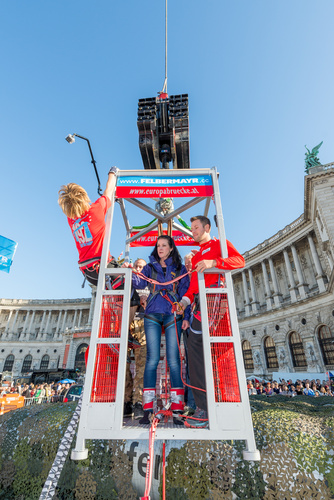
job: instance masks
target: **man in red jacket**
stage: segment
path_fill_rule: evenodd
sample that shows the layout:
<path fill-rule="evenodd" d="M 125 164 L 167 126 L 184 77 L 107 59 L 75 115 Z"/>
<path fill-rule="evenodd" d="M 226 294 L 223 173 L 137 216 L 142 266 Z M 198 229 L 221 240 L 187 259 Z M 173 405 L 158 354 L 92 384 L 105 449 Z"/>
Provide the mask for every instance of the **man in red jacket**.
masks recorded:
<path fill-rule="evenodd" d="M 226 240 L 228 253 L 228 257 L 223 259 L 221 253 L 220 242 L 215 238 L 211 239 L 210 233 L 211 225 L 210 220 L 204 216 L 191 217 L 191 229 L 194 240 L 199 244 L 200 250 L 192 257 L 192 268 L 196 271 L 192 274 L 189 288 L 187 292 L 181 300 L 178 313 L 182 313 L 187 306 L 198 301 L 199 286 L 197 273 L 213 268 L 231 270 L 245 267 L 245 262 L 242 256 L 228 240 Z M 206 392 L 204 362 L 201 319 L 199 310 L 192 315 L 188 340 L 188 355 L 190 382 L 197 408 L 193 417 L 186 420 L 184 424 L 188 427 L 201 428 L 208 428 L 207 402 Z M 219 274 L 205 274 L 205 284 L 207 288 L 219 283 Z"/>

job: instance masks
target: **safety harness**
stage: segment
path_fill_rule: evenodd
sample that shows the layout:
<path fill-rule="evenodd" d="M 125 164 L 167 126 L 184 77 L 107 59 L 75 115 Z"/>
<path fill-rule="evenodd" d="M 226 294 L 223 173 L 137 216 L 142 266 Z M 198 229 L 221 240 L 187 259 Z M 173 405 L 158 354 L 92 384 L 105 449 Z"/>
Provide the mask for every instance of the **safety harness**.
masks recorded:
<path fill-rule="evenodd" d="M 157 279 L 158 275 L 157 271 L 151 263 L 149 265 L 151 269 L 151 278 L 152 282 L 148 282 L 148 287 L 150 291 L 150 295 L 147 302 L 147 305 L 159 294 L 164 298 L 168 300 L 172 304 L 178 302 L 177 289 L 178 291 L 179 282 L 178 278 L 181 276 L 180 271 L 182 270 L 178 269 L 176 272 L 175 277 L 172 284 L 173 288 L 172 290 L 165 288 L 156 289 L 157 284 L 160 284 Z M 169 299 L 168 295 L 173 298 L 173 302 Z"/>

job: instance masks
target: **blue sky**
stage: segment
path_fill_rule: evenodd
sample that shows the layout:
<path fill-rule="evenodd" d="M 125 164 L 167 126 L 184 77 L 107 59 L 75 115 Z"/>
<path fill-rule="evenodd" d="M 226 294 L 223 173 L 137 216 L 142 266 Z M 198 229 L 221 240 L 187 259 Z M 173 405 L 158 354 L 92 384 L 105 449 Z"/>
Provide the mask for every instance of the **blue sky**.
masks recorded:
<path fill-rule="evenodd" d="M 82 278 L 77 268 L 77 253 L 65 218 L 57 204 L 57 193 L 62 184 L 76 182 L 84 186 L 93 200 L 97 198 L 96 182 L 87 146 L 83 140 L 69 146 L 64 137 L 69 133 L 77 133 L 90 139 L 102 183 L 105 184 L 109 167 L 115 164 L 122 169 L 142 169 L 136 120 L 138 98 L 154 97 L 162 87 L 164 79 L 164 0 L 130 0 L 126 2 L 77 0 L 52 2 L 33 0 L 1 2 L 0 31 L 1 70 L 0 89 L 1 182 L 0 187 L 1 212 L 0 234 L 18 242 L 18 248 L 10 274 L 0 273 L 0 298 L 72 298 L 90 296 L 90 287 L 81 288 Z M 250 249 L 297 218 L 303 211 L 305 145 L 311 148 L 324 140 L 318 156 L 323 164 L 333 161 L 333 32 L 334 5 L 332 0 L 313 1 L 221 0 L 168 0 L 168 94 L 189 93 L 191 168 L 217 167 L 220 173 L 221 198 L 227 236 L 241 252 Z M 117 222 L 111 249 L 116 257 L 123 249 L 121 224 Z M 144 249 L 134 251 L 133 257 L 148 255 Z M 133 225 L 144 222 L 142 212 Z"/>

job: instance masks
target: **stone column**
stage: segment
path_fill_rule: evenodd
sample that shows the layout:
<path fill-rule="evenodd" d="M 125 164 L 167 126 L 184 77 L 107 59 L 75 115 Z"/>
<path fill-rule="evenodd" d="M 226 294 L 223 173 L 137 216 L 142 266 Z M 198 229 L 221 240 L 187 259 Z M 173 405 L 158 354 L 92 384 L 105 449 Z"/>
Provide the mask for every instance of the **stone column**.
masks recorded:
<path fill-rule="evenodd" d="M 72 329 L 74 330 L 76 325 L 77 314 L 78 310 L 76 308 L 75 311 L 72 325 Z"/>
<path fill-rule="evenodd" d="M 52 313 L 52 312 L 50 309 L 49 312 L 47 320 L 45 329 L 45 333 L 48 334 L 48 331 L 51 317 Z"/>
<path fill-rule="evenodd" d="M 17 321 L 19 310 L 17 310 L 15 314 L 15 315 L 12 327 L 12 333 L 14 333 L 15 326 Z"/>
<path fill-rule="evenodd" d="M 92 324 L 93 317 L 95 305 L 96 297 L 96 289 L 94 292 L 92 289 L 92 295 L 90 307 L 88 320 L 87 325 L 87 326 L 91 326 Z"/>
<path fill-rule="evenodd" d="M 29 326 L 29 332 L 31 335 L 32 331 L 32 327 L 34 320 L 36 311 L 34 311 L 33 310 L 32 315 Z"/>
<path fill-rule="evenodd" d="M 273 262 L 271 257 L 268 258 L 268 259 L 273 286 L 274 292 L 273 296 L 274 300 L 274 303 L 276 307 L 280 307 L 282 299 L 281 293 L 279 291 L 277 279 L 276 277 L 276 273 Z"/>
<path fill-rule="evenodd" d="M 289 289 L 291 300 L 292 303 L 297 301 L 296 290 L 296 286 L 293 274 L 292 269 L 287 250 L 283 248 L 283 252 L 285 263 L 285 265 L 287 270 L 289 283 Z"/>
<path fill-rule="evenodd" d="M 64 314 L 62 326 L 62 331 L 65 332 L 65 326 L 66 322 L 67 314 L 68 311 L 66 310 L 65 309 Z"/>
<path fill-rule="evenodd" d="M 9 314 L 7 322 L 5 329 L 5 332 L 3 332 L 7 334 L 9 330 L 9 326 L 11 319 L 13 311 L 14 310 L 10 310 L 9 313 Z"/>
<path fill-rule="evenodd" d="M 40 334 L 44 333 L 43 332 L 43 326 L 45 321 L 46 311 L 44 311 L 43 314 L 40 327 Z"/>
<path fill-rule="evenodd" d="M 78 326 L 77 324 L 78 328 L 80 328 L 82 319 L 82 315 L 83 311 L 84 310 L 80 309 L 79 314 Z"/>
<path fill-rule="evenodd" d="M 266 296 L 266 300 L 267 308 L 268 311 L 272 309 L 272 299 L 269 281 L 268 275 L 265 262 L 263 260 L 261 263 L 264 280 Z"/>
<path fill-rule="evenodd" d="M 55 334 L 58 334 L 60 326 L 61 317 L 62 315 L 62 311 L 60 310 L 58 315 L 58 319 L 57 323 L 56 330 Z"/>
<path fill-rule="evenodd" d="M 252 310 L 254 313 L 258 312 L 259 308 L 259 302 L 257 301 L 257 297 L 256 293 L 254 280 L 253 275 L 251 268 L 250 267 L 248 271 L 249 275 L 250 283 L 252 298 L 251 304 Z"/>
<path fill-rule="evenodd" d="M 295 245 L 291 244 L 291 248 L 294 262 L 296 269 L 298 280 L 298 285 L 297 285 L 299 292 L 301 298 L 303 299 L 307 297 L 307 293 L 308 291 L 307 286 L 304 282 L 304 279 L 298 255 Z"/>
<path fill-rule="evenodd" d="M 323 271 L 321 265 L 312 236 L 309 233 L 307 236 L 313 260 L 315 265 L 317 275 L 315 276 L 319 287 L 319 292 L 323 292 L 326 291 L 325 283 L 324 282 Z"/>
<path fill-rule="evenodd" d="M 250 314 L 251 309 L 248 291 L 248 287 L 245 271 L 242 271 L 243 288 L 244 292 L 245 302 L 245 312 L 246 316 L 249 316 Z"/>
<path fill-rule="evenodd" d="M 30 316 L 30 311 L 26 311 L 26 318 L 24 324 L 22 333 L 25 334 L 27 329 L 29 314 Z"/>

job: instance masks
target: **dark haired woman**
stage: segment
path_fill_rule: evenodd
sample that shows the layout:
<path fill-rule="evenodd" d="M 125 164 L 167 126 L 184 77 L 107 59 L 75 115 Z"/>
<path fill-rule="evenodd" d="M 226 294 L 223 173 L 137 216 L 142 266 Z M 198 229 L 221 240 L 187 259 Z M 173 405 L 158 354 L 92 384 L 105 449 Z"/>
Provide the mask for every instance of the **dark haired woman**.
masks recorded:
<path fill-rule="evenodd" d="M 144 322 L 147 350 L 147 355 L 145 367 L 143 388 L 143 402 L 144 416 L 138 423 L 143 424 L 150 424 L 149 416 L 153 411 L 153 407 L 156 391 L 156 385 L 157 367 L 160 360 L 160 350 L 162 326 L 165 332 L 167 360 L 170 371 L 171 389 L 171 409 L 175 416 L 174 423 L 183 423 L 176 418 L 177 413 L 182 413 L 184 404 L 184 390 L 180 372 L 180 359 L 177 338 L 180 339 L 181 329 L 189 326 L 188 321 L 176 316 L 176 328 L 171 304 L 181 299 L 188 289 L 189 285 L 189 277 L 185 276 L 174 284 L 167 285 L 162 284 L 187 273 L 186 269 L 182 262 L 180 255 L 172 238 L 166 235 L 158 236 L 155 247 L 150 256 L 150 263 L 143 267 L 142 274 L 161 283 L 161 285 L 149 285 L 150 291 L 145 311 Z M 132 282 L 135 289 L 144 288 L 148 285 L 147 281 L 133 274 Z"/>

